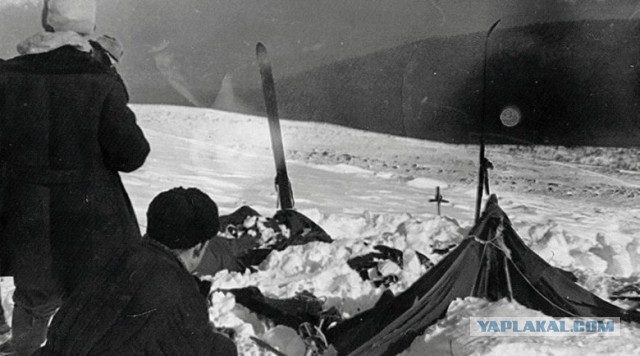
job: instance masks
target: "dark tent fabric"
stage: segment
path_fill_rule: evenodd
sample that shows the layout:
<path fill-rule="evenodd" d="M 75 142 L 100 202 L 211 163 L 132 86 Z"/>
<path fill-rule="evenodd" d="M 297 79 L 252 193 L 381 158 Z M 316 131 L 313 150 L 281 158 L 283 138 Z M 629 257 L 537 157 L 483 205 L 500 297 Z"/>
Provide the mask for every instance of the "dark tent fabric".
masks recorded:
<path fill-rule="evenodd" d="M 219 271 L 225 269 L 230 271 L 243 272 L 247 269 L 252 270 L 252 266 L 257 266 L 267 258 L 271 251 L 276 250 L 281 251 L 290 246 L 301 245 L 315 241 L 331 243 L 332 239 L 320 226 L 304 215 L 294 210 L 280 210 L 271 218 L 262 217 L 257 211 L 246 205 L 229 214 L 220 216 L 220 235 L 211 239 L 202 262 L 195 271 L 201 275 L 213 275 Z M 273 232 L 267 236 L 262 235 L 261 229 L 269 229 Z"/>
<path fill-rule="evenodd" d="M 326 328 L 333 322 L 341 320 L 339 311 L 333 307 L 327 310 L 323 310 L 324 301 L 305 291 L 298 293 L 295 297 L 284 299 L 279 299 L 269 298 L 263 295 L 257 287 L 247 287 L 238 289 L 222 290 L 220 291 L 233 293 L 237 303 L 244 306 L 261 317 L 266 318 L 277 325 L 285 325 L 297 331 L 301 324 L 306 323 L 319 327 L 324 332 Z"/>
<path fill-rule="evenodd" d="M 491 301 L 496 301 L 502 298 L 510 298 L 525 306 L 553 317 L 618 317 L 622 320 L 640 322 L 640 312 L 625 310 L 603 300 L 576 284 L 572 275 L 548 264 L 527 247 L 511 226 L 509 219 L 499 206 L 496 196 L 491 195 L 479 222 L 471 230 L 468 236 L 461 244 L 403 293 L 380 302 L 374 307 L 329 329 L 325 334 L 330 344 L 334 346 L 340 355 L 395 355 L 406 349 L 416 337 L 424 333 L 425 329 L 444 317 L 451 302 L 456 299 L 471 296 L 485 298 Z"/>

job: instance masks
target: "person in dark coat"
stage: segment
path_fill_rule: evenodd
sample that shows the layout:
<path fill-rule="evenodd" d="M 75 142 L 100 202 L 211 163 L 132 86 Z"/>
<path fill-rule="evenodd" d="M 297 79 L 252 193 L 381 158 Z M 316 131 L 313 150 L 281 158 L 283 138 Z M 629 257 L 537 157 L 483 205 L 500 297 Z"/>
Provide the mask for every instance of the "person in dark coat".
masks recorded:
<path fill-rule="evenodd" d="M 0 299 L 0 339 L 2 339 L 5 335 L 9 333 L 10 327 L 7 323 L 5 317 L 5 312 Z M 5 271 L 6 257 L 4 257 L 6 249 L 3 245 L 1 237 L 0 240 L 0 276 L 3 276 Z M 2 197 L 3 188 L 5 184 L 4 169 L 4 165 L 0 161 L 0 211 L 1 211 L 3 195 Z M 0 66 L 5 61 L 0 58 Z M 1 130 L 0 132 L 0 143 L 1 141 Z M 1 294 L 1 288 L 0 290 L 0 296 Z"/>
<path fill-rule="evenodd" d="M 110 264 L 72 294 L 53 319 L 46 344 L 36 355 L 211 355 L 232 356 L 237 354 L 236 346 L 230 339 L 214 330 L 213 324 L 209 321 L 207 301 L 192 273 L 201 261 L 210 239 L 218 234 L 219 223 L 217 206 L 206 194 L 195 188 L 186 188 L 179 187 L 160 193 L 150 203 L 147 213 L 148 220 L 147 233 L 139 245 L 112 259 Z"/>
<path fill-rule="evenodd" d="M 78 1 L 77 8 L 72 0 L 47 0 L 42 20 L 48 32 L 41 32 L 29 38 L 18 46 L 20 56 L 0 63 L 0 162 L 6 169 L 6 181 L 2 188 L 3 203 L 0 212 L 0 243 L 6 246 L 9 267 L 14 277 L 15 289 L 11 347 L 20 355 L 29 355 L 44 342 L 48 321 L 61 304 L 65 294 L 70 293 L 84 276 L 104 265 L 110 257 L 140 239 L 140 232 L 134 212 L 118 172 L 132 172 L 143 164 L 150 150 L 149 145 L 128 106 L 128 96 L 122 81 L 112 67 L 97 59 L 89 40 L 95 25 L 95 3 L 91 0 Z"/>

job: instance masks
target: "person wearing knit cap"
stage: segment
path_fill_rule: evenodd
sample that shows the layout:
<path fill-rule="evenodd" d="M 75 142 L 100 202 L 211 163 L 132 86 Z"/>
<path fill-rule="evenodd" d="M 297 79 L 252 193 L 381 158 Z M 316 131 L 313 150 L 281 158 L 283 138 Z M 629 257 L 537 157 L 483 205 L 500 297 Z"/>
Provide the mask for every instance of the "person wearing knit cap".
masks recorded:
<path fill-rule="evenodd" d="M 147 213 L 147 234 L 138 246 L 114 257 L 108 265 L 74 292 L 54 317 L 44 347 L 35 355 L 219 355 L 230 356 L 237 355 L 236 345 L 227 337 L 215 331 L 213 324 L 209 321 L 206 296 L 209 290 L 202 291 L 192 273 L 201 261 L 210 239 L 218 234 L 219 226 L 218 207 L 208 195 L 198 189 L 179 187 L 160 193 L 150 203 Z"/>
<path fill-rule="evenodd" d="M 110 257 L 141 239 L 138 222 L 118 172 L 131 172 L 143 165 L 150 150 L 149 144 L 128 105 L 128 95 L 122 80 L 103 55 L 97 56 L 94 48 L 95 0 L 46 0 L 43 15 L 45 31 L 22 42 L 19 56 L 0 63 L 0 133 L 4 133 L 0 142 L 0 163 L 7 172 L 1 186 L 2 208 L 0 212 L 0 242 L 3 256 L 7 255 L 7 267 L 12 271 L 16 288 L 13 296 L 15 307 L 12 319 L 12 339 L 0 347 L 12 349 L 19 355 L 29 355 L 42 344 L 52 315 L 82 280 L 106 263 Z"/>

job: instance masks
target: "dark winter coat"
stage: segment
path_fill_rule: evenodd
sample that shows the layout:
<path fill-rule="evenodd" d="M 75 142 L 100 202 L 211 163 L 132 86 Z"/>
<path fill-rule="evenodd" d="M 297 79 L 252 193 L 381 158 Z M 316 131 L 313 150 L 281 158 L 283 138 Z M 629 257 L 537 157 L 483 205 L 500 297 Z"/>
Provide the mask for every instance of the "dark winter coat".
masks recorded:
<path fill-rule="evenodd" d="M 67 291 L 72 288 L 80 274 L 104 263 L 108 257 L 140 236 L 139 229 L 131 204 L 117 171 L 130 172 L 141 166 L 149 153 L 149 145 L 135 119 L 133 112 L 127 107 L 128 97 L 124 84 L 116 72 L 87 53 L 66 46 L 47 53 L 22 56 L 0 63 L 0 161 L 6 168 L 6 179 L 3 189 L 3 205 L 0 217 L 0 243 L 6 244 L 12 271 L 17 285 L 31 289 L 54 288 L 50 272 L 60 277 Z"/>
<path fill-rule="evenodd" d="M 7 247 L 3 239 L 0 231 L 0 276 L 4 275 L 9 268 L 8 259 L 8 254 Z M 4 194 L 3 194 L 6 183 L 5 169 L 5 165 L 0 159 L 0 211 L 2 210 Z M 0 67 L 4 63 L 4 59 L 0 59 Z M 2 132 L 0 129 L 0 144 L 2 141 Z M 0 304 L 0 309 L 2 309 L 1 306 Z"/>
<path fill-rule="evenodd" d="M 206 299 L 202 295 L 194 278 L 168 248 L 153 240 L 144 239 L 139 246 L 117 258 L 98 276 L 76 290 L 54 317 L 45 347 L 40 351 L 42 355 L 237 355 L 235 343 L 224 336 L 213 331 L 213 325 L 209 322 Z"/>

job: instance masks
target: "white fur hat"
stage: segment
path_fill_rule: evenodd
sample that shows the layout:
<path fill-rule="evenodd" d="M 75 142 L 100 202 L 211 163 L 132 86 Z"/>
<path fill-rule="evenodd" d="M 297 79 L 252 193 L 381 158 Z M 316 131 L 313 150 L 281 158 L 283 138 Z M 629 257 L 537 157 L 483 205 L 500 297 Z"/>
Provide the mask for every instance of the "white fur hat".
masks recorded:
<path fill-rule="evenodd" d="M 96 10 L 96 0 L 45 0 L 44 3 L 42 22 L 46 30 L 56 32 L 69 31 L 73 31 L 84 35 L 93 33 L 95 28 Z"/>

